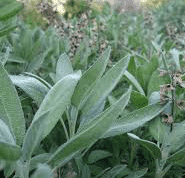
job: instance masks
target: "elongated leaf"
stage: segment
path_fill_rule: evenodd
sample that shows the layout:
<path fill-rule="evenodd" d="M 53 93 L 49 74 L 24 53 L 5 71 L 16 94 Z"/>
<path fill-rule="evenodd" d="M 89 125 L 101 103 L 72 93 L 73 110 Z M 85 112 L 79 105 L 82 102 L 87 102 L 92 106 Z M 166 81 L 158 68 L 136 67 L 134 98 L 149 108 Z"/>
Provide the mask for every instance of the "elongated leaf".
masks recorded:
<path fill-rule="evenodd" d="M 126 70 L 124 74 L 136 88 L 141 94 L 145 96 L 145 94 L 142 88 L 135 77 L 130 73 L 127 71 Z"/>
<path fill-rule="evenodd" d="M 48 162 L 51 166 L 53 168 L 57 167 L 64 164 L 75 156 L 75 154 L 79 152 L 81 150 L 91 145 L 97 141 L 109 128 L 112 124 L 112 122 L 116 119 L 127 104 L 129 100 L 131 91 L 131 87 L 127 93 L 123 95 L 120 99 L 101 114 L 89 124 L 78 134 L 72 138 L 67 142 L 60 147 L 58 149 L 53 155 L 49 161 Z"/>
<path fill-rule="evenodd" d="M 34 121 L 28 129 L 25 136 L 22 149 L 22 154 L 23 160 L 25 160 L 26 161 L 31 159 L 31 156 L 33 152 L 37 145 L 41 142 L 42 138 L 44 132 L 47 127 L 47 124 L 51 118 L 47 117 L 49 113 L 49 111 L 47 111 L 41 115 L 38 119 Z"/>
<path fill-rule="evenodd" d="M 6 161 L 6 165 L 4 169 L 4 173 L 5 177 L 9 177 L 15 172 L 16 164 L 17 161 L 15 160 L 8 160 L 10 161 Z"/>
<path fill-rule="evenodd" d="M 12 24 L 12 25 L 8 27 L 5 29 L 0 29 L 0 37 L 4 36 L 8 34 L 12 31 L 17 27 L 16 25 Z"/>
<path fill-rule="evenodd" d="M 95 163 L 95 162 L 108 157 L 112 156 L 113 155 L 109 152 L 102 150 L 95 150 L 91 152 L 88 158 L 88 163 L 90 164 Z"/>
<path fill-rule="evenodd" d="M 44 61 L 47 56 L 49 52 L 50 54 L 51 48 L 50 48 L 46 50 L 42 53 L 37 55 L 38 56 L 33 56 L 32 60 L 28 63 L 27 70 L 29 72 L 33 72 L 34 70 L 38 70 L 44 62 Z M 36 47 L 36 44 L 35 45 Z"/>
<path fill-rule="evenodd" d="M 91 172 L 87 164 L 86 164 L 84 165 L 83 166 L 81 176 L 83 178 L 91 178 Z"/>
<path fill-rule="evenodd" d="M 15 16 L 19 11 L 23 9 L 23 5 L 19 2 L 15 1 L 13 1 L 0 8 L 0 21 L 9 19 L 10 18 L 13 16 Z"/>
<path fill-rule="evenodd" d="M 118 165 L 117 165 L 110 170 L 105 173 L 102 177 L 103 178 L 115 178 L 122 172 L 123 172 L 126 167 L 126 165 L 120 165 L 122 164 Z"/>
<path fill-rule="evenodd" d="M 3 142 L 13 144 L 15 144 L 15 139 L 14 141 L 13 135 L 12 135 L 10 130 L 6 123 L 1 119 L 0 120 L 0 141 Z"/>
<path fill-rule="evenodd" d="M 54 176 L 52 171 L 50 167 L 46 164 L 40 164 L 39 163 L 38 168 L 35 172 L 31 177 L 32 178 L 53 178 Z"/>
<path fill-rule="evenodd" d="M 97 103 L 95 106 L 94 104 L 93 111 L 89 113 L 87 114 L 89 115 L 84 115 L 82 114 L 80 118 L 81 121 L 80 126 L 80 128 L 83 124 L 83 121 L 86 120 L 90 120 L 95 117 L 102 112 L 103 112 L 105 105 L 106 100 L 105 100 L 103 101 L 101 102 L 103 103 Z"/>
<path fill-rule="evenodd" d="M 15 141 L 11 133 L 11 132 L 8 127 L 3 120 L 0 119 L 0 159 L 11 160 L 15 160 L 19 159 L 19 158 L 21 155 L 21 148 L 15 144 Z"/>
<path fill-rule="evenodd" d="M 56 72 L 56 81 L 58 81 L 67 75 L 72 73 L 73 71 L 72 65 L 69 58 L 68 57 L 64 52 L 59 58 L 57 63 Z"/>
<path fill-rule="evenodd" d="M 158 91 L 156 92 L 160 91 L 160 85 L 167 84 L 167 83 L 171 83 L 170 79 L 169 81 L 169 77 L 168 75 L 160 76 L 160 72 L 161 71 L 158 70 L 154 71 L 152 75 L 148 84 L 147 95 L 149 98 L 150 96 L 153 92 Z"/>
<path fill-rule="evenodd" d="M 168 134 L 166 134 L 163 143 L 164 141 L 164 145 L 168 145 L 169 149 L 170 149 L 170 153 L 172 153 L 176 151 L 182 147 L 185 143 L 185 121 L 180 122 L 182 123 L 175 123 L 174 127 L 173 125 L 173 130 Z"/>
<path fill-rule="evenodd" d="M 24 74 L 34 78 L 41 82 L 42 83 L 47 87 L 50 89 L 53 87 L 49 84 L 49 83 L 38 76 L 31 73 L 25 72 L 24 73 Z"/>
<path fill-rule="evenodd" d="M 183 162 L 184 164 L 185 156 L 185 148 L 184 148 L 180 150 L 174 154 L 169 157 L 167 161 L 171 163 L 175 164 Z"/>
<path fill-rule="evenodd" d="M 0 161 L 0 169 L 3 170 L 4 169 L 6 165 L 6 161 L 2 159 Z"/>
<path fill-rule="evenodd" d="M 10 79 L 8 76 L 7 72 L 6 72 L 1 63 L 0 64 L 0 116 L 3 121 L 7 124 L 11 131 L 14 137 L 15 135 L 16 142 L 19 146 L 20 145 L 22 144 L 25 132 L 25 123 L 24 116 L 19 98 L 15 88 Z"/>
<path fill-rule="evenodd" d="M 126 133 L 131 131 L 141 126 L 147 122 L 151 120 L 155 117 L 167 107 L 165 106 L 162 107 L 160 104 L 155 104 L 157 105 L 150 105 L 135 111 L 126 115 L 124 115 L 120 118 L 116 120 L 115 121 L 108 131 L 103 136 L 102 138 L 110 137 Z"/>
<path fill-rule="evenodd" d="M 155 91 L 157 92 L 152 92 L 149 98 L 149 104 L 155 104 L 160 102 L 160 92 L 159 92 Z"/>
<path fill-rule="evenodd" d="M 13 83 L 15 85 L 22 89 L 25 93 L 29 95 L 37 104 L 39 106 L 42 102 L 47 93 L 48 93 L 49 90 L 50 89 L 38 80 L 32 77 L 25 76 L 21 75 L 17 76 L 13 75 L 11 75 L 9 76 Z"/>
<path fill-rule="evenodd" d="M 154 55 L 149 63 L 147 63 L 142 66 L 138 67 L 136 74 L 137 79 L 140 84 L 145 92 L 146 93 L 147 93 L 147 89 L 149 81 L 153 72 L 157 69 L 158 65 L 158 57 Z"/>
<path fill-rule="evenodd" d="M 78 72 L 68 75 L 56 83 L 48 93 L 44 99 L 33 119 L 33 121 L 35 121 L 46 111 L 50 111 L 50 113 L 48 115 L 49 118 L 42 137 L 43 138 L 47 136 L 56 124 L 62 115 L 66 108 L 69 103 L 70 105 L 70 101 L 75 88 L 77 83 L 81 76 L 81 71 L 78 71 Z"/>
<path fill-rule="evenodd" d="M 25 162 L 21 159 L 20 158 L 17 162 L 16 168 L 16 172 L 14 173 L 16 173 L 16 177 L 23 177 L 21 178 L 25 177 L 29 177 L 29 161 L 27 162 Z"/>
<path fill-rule="evenodd" d="M 95 85 L 89 95 L 86 99 L 86 101 L 84 104 L 84 105 L 81 110 L 82 110 L 82 113 L 84 120 L 81 121 L 81 124 L 85 124 L 83 123 L 88 122 L 90 121 L 84 118 L 87 118 L 85 117 L 93 113 L 96 108 L 96 106 L 100 105 L 107 97 L 116 85 L 124 73 L 128 65 L 130 57 L 128 56 L 125 57 L 118 62 L 117 62 L 115 66 L 114 66 L 100 79 L 95 83 Z"/>
<path fill-rule="evenodd" d="M 83 99 L 89 92 L 92 87 L 91 87 L 96 80 L 102 76 L 105 70 L 108 63 L 109 58 L 111 49 L 110 46 L 102 55 L 94 64 L 94 65 L 89 68 L 82 76 L 76 88 L 72 98 L 72 104 L 76 106 L 77 107 L 79 106 Z"/>
<path fill-rule="evenodd" d="M 131 75 L 135 76 L 136 71 L 137 67 L 136 66 L 135 57 L 133 56 L 131 56 L 130 61 L 128 66 L 128 70 L 127 70 Z"/>
<path fill-rule="evenodd" d="M 38 163 L 46 163 L 48 161 L 52 154 L 50 153 L 45 153 L 38 155 L 32 158 L 30 162 L 30 171 L 36 168 L 37 168 Z"/>
<path fill-rule="evenodd" d="M 135 135 L 131 133 L 127 133 L 129 137 L 135 141 L 136 142 L 145 147 L 151 154 L 155 159 L 160 158 L 161 158 L 161 153 L 160 149 L 155 143 L 145 140 L 141 139 Z"/>
<path fill-rule="evenodd" d="M 20 158 L 21 154 L 21 149 L 18 145 L 14 145 L 9 143 L 1 142 L 0 140 L 0 157 L 1 159 L 10 160 L 18 160 Z"/>
<path fill-rule="evenodd" d="M 170 62 L 172 63 L 170 63 L 173 67 L 172 71 L 174 69 L 177 71 L 181 71 L 180 62 L 179 58 L 180 52 L 180 51 L 174 48 L 170 50 L 170 52 L 172 56 L 172 60 Z"/>
<path fill-rule="evenodd" d="M 165 138 L 165 135 L 169 133 L 170 131 L 170 127 L 163 123 L 162 124 L 162 119 L 159 117 L 156 118 L 149 123 L 149 131 L 150 133 L 155 139 L 157 141 L 160 143 L 164 143 L 163 142 Z"/>
<path fill-rule="evenodd" d="M 130 171 L 130 175 L 129 175 L 125 178 L 139 178 L 144 176 L 147 172 L 148 168 L 145 168 L 145 169 L 134 171 Z"/>

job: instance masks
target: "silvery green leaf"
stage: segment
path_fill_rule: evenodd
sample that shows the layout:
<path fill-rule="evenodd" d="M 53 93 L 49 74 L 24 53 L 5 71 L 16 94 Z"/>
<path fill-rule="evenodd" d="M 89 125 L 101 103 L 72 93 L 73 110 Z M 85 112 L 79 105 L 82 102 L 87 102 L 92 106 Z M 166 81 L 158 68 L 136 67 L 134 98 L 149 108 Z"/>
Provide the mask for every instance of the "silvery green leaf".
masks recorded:
<path fill-rule="evenodd" d="M 24 116 L 20 100 L 19 99 L 17 92 L 12 82 L 7 73 L 0 62 L 0 84 L 1 82 L 0 89 L 0 118 L 4 121 L 11 131 L 12 135 L 16 141 L 16 144 L 20 145 L 22 144 L 25 132 L 25 123 Z"/>

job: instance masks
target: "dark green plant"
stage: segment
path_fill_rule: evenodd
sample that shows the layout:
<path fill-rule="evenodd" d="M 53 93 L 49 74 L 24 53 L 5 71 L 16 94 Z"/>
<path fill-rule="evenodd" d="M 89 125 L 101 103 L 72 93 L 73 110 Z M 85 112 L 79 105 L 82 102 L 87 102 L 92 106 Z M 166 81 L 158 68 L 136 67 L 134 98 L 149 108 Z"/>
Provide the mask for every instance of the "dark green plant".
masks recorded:
<path fill-rule="evenodd" d="M 36 4 L 37 6 L 38 1 L 32 1 L 28 2 L 23 2 L 25 3 L 25 7 L 23 11 L 22 11 L 17 15 L 19 15 L 18 17 L 22 20 L 27 24 L 28 24 L 31 29 L 32 29 L 38 26 L 38 27 L 42 27 L 42 29 L 46 29 L 48 25 L 48 22 L 46 18 L 44 18 L 44 17 L 37 9 Z"/>
<path fill-rule="evenodd" d="M 83 0 L 67 0 L 65 4 L 64 2 L 64 6 L 65 12 L 64 16 L 66 19 L 76 17 L 74 16 L 78 17 L 89 9 L 89 5 L 87 1 Z"/>
<path fill-rule="evenodd" d="M 21 3 L 14 0 L 9 0 L 5 1 L 1 0 L 0 3 L 0 27 L 1 25 L 0 30 L 0 37 L 7 35 L 9 33 L 16 28 L 16 14 L 23 9 L 23 5 Z"/>
<path fill-rule="evenodd" d="M 159 8 L 155 10 L 154 9 L 155 21 L 156 29 L 157 29 L 164 33 L 164 32 L 167 33 L 167 27 L 169 26 L 173 26 L 171 27 L 176 28 L 177 32 L 181 32 L 185 30 L 185 26 L 184 25 L 185 19 L 184 12 L 185 4 L 184 0 L 178 0 L 176 1 L 168 0 Z"/>

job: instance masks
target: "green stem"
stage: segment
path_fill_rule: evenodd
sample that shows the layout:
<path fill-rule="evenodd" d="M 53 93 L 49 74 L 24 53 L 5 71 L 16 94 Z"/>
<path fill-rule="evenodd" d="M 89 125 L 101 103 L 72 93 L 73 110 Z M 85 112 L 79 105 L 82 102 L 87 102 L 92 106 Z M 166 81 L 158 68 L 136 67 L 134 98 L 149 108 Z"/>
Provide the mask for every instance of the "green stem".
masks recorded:
<path fill-rule="evenodd" d="M 172 112 L 171 110 L 172 114 L 173 122 L 175 121 L 175 116 L 176 112 L 175 111 L 175 107 L 176 93 L 176 82 L 174 78 L 175 76 L 173 71 L 172 76 L 172 88 L 173 86 L 172 93 Z M 170 131 L 172 131 L 173 127 L 173 123 L 171 123 L 171 127 Z"/>
<path fill-rule="evenodd" d="M 131 143 L 131 151 L 129 163 L 129 168 L 131 168 L 133 163 L 134 158 L 136 151 L 136 143 L 132 142 Z"/>
<path fill-rule="evenodd" d="M 170 80 L 172 83 L 172 81 L 169 71 L 166 60 L 165 56 L 160 50 L 160 52 L 162 55 L 162 59 L 165 69 L 166 70 Z"/>
<path fill-rule="evenodd" d="M 64 129 L 65 135 L 66 135 L 66 139 L 69 140 L 69 137 L 67 129 L 63 120 L 61 116 L 60 120 Z"/>

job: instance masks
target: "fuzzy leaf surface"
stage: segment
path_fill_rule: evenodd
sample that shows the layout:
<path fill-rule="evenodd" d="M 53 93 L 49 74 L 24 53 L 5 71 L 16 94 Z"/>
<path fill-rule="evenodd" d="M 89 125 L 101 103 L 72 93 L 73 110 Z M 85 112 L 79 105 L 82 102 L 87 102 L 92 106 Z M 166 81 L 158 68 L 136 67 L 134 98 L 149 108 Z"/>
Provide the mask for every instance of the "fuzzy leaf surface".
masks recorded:
<path fill-rule="evenodd" d="M 9 76 L 12 81 L 14 85 L 18 86 L 20 88 L 34 100 L 37 104 L 39 106 L 42 102 L 47 93 L 48 93 L 49 90 L 50 89 L 38 80 L 35 78 L 21 75 L 15 76 L 17 75 L 11 75 Z"/>
<path fill-rule="evenodd" d="M 83 98 L 87 95 L 92 87 L 93 83 L 99 78 L 102 76 L 105 70 L 108 63 L 109 58 L 111 50 L 111 49 L 109 46 L 108 48 L 102 55 L 82 76 L 76 88 L 72 98 L 72 104 L 76 106 L 78 108 L 82 101 L 83 103 Z"/>
<path fill-rule="evenodd" d="M 66 108 L 69 103 L 70 105 L 71 98 L 77 83 L 81 76 L 81 71 L 78 71 L 78 72 L 71 74 L 70 74 L 63 78 L 54 85 L 50 90 L 44 99 L 38 110 L 35 115 L 33 119 L 33 122 L 37 120 L 41 115 L 47 111 L 51 111 L 50 112 L 47 117 L 49 117 L 48 121 L 45 128 L 42 138 L 44 138 L 49 134 L 56 124 L 62 115 Z"/>
<path fill-rule="evenodd" d="M 70 61 L 70 60 L 66 54 L 67 53 L 63 53 L 59 58 L 57 63 L 56 70 L 56 81 L 59 81 L 60 80 L 67 75 L 73 73 L 73 70 L 72 65 Z"/>
<path fill-rule="evenodd" d="M 112 123 L 119 115 L 127 104 L 129 100 L 131 91 L 131 87 L 127 93 L 123 94 L 121 98 L 115 103 L 107 109 L 104 112 L 97 116 L 97 118 L 95 119 L 89 124 L 80 132 L 60 147 L 58 149 L 53 155 L 49 161 L 48 162 L 49 166 L 50 164 L 52 168 L 55 168 L 59 166 L 64 164 L 75 156 L 75 154 L 93 144 L 107 131 L 112 124 Z"/>
<path fill-rule="evenodd" d="M 137 136 L 131 133 L 127 133 L 129 137 L 135 141 L 136 142 L 145 147 L 151 154 L 155 159 L 160 158 L 161 158 L 161 153 L 160 149 L 155 143 L 145 140 L 141 139 Z"/>
<path fill-rule="evenodd" d="M 120 116 L 122 117 L 114 121 L 113 125 L 110 128 L 105 134 L 102 138 L 110 137 L 126 133 L 131 131 L 141 126 L 147 122 L 151 120 L 155 117 L 161 112 L 165 109 L 166 106 L 161 107 L 160 103 L 155 105 L 150 105 L 132 112 L 126 115 Z"/>
<path fill-rule="evenodd" d="M 0 119 L 0 157 L 1 159 L 10 160 L 15 160 L 19 159 L 19 158 L 21 155 L 21 148 L 17 145 L 16 144 L 14 139 L 11 133 L 11 132 L 8 127 L 3 120 Z"/>
<path fill-rule="evenodd" d="M 89 121 L 91 118 L 89 120 L 85 119 L 85 118 L 96 110 L 98 105 L 99 105 L 105 100 L 116 85 L 117 84 L 124 73 L 128 65 L 130 58 L 131 57 L 127 56 L 126 57 L 122 59 L 113 66 L 101 79 L 97 80 L 92 90 L 86 99 L 86 101 L 81 109 L 84 120 L 81 121 L 82 126 L 85 122 L 89 122 Z"/>
<path fill-rule="evenodd" d="M 13 136 L 16 141 L 17 146 L 22 144 L 25 133 L 25 123 L 24 116 L 20 100 L 19 99 L 17 92 L 11 80 L 8 75 L 8 74 L 3 67 L 2 63 L 0 63 L 0 84 L 1 82 L 0 89 L 0 117 L 10 129 Z"/>

